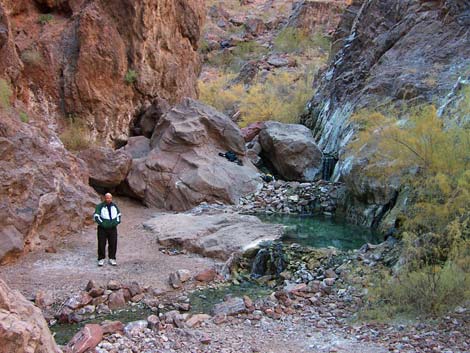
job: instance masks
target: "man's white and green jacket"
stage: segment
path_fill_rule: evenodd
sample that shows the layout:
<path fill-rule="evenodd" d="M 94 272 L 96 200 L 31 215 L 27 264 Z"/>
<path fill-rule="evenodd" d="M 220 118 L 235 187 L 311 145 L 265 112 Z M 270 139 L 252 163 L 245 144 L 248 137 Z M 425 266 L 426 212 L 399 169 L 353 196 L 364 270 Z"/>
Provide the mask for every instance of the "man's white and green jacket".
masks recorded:
<path fill-rule="evenodd" d="M 96 206 L 94 215 L 94 219 L 96 223 L 100 226 L 104 228 L 112 228 L 116 226 L 121 223 L 121 214 L 119 208 L 113 203 L 107 204 L 106 202 L 102 202 Z"/>

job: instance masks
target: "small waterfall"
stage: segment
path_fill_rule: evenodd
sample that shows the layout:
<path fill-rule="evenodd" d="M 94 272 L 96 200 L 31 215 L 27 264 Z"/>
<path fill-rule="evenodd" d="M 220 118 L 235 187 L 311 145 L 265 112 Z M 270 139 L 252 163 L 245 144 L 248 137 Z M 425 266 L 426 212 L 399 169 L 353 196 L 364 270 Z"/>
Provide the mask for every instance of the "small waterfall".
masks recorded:
<path fill-rule="evenodd" d="M 254 278 L 258 278 L 267 275 L 273 275 L 278 277 L 285 268 L 286 267 L 286 263 L 283 252 L 281 243 L 274 243 L 267 248 L 263 248 L 259 250 L 253 262 L 252 266 L 251 277 Z"/>
<path fill-rule="evenodd" d="M 338 158 L 333 155 L 324 155 L 322 159 L 322 179 L 327 181 L 330 180 L 330 179 L 333 174 Z"/>

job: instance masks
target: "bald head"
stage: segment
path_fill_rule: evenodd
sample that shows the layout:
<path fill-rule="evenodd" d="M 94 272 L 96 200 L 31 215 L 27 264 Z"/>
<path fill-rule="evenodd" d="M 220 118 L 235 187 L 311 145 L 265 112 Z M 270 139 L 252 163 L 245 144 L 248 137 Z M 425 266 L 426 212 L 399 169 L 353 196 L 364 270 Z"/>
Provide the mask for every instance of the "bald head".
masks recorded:
<path fill-rule="evenodd" d="M 105 196 L 105 201 L 108 205 L 109 204 L 112 202 L 112 194 L 110 193 L 106 193 Z"/>

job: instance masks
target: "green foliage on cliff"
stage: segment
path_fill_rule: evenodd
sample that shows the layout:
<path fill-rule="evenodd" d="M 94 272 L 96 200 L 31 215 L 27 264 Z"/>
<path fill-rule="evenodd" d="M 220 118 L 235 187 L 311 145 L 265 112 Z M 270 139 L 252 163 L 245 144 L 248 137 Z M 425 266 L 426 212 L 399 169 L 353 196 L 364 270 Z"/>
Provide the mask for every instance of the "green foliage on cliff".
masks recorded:
<path fill-rule="evenodd" d="M 124 78 L 125 82 L 130 85 L 137 81 L 138 75 L 136 71 L 131 69 L 129 69 L 126 73 L 125 77 Z"/>
<path fill-rule="evenodd" d="M 363 111 L 353 116 L 353 122 L 360 127 L 359 138 L 350 145 L 350 152 L 359 155 L 367 156 L 369 163 L 364 171 L 370 175 L 385 180 L 394 175 L 400 175 L 403 184 L 412 190 L 407 208 L 401 216 L 403 223 L 401 230 L 404 247 L 402 258 L 404 266 L 394 277 L 387 275 L 370 298 L 372 306 L 384 303 L 391 312 L 416 312 L 435 315 L 451 308 L 470 295 L 470 129 L 450 124 L 444 127 L 444 122 L 439 118 L 434 107 L 428 106 L 414 109 L 406 115 L 406 119 L 398 120 L 393 113 L 387 114 Z"/>
<path fill-rule="evenodd" d="M 232 75 L 224 75 L 215 80 L 208 82 L 199 81 L 200 100 L 205 103 L 214 107 L 218 110 L 227 113 L 240 112 L 240 120 L 239 122 L 242 127 L 254 122 L 259 121 L 274 120 L 286 123 L 296 123 L 307 101 L 311 94 L 311 89 L 310 84 L 313 74 L 310 72 L 304 76 L 295 73 L 281 72 L 281 73 L 269 75 L 265 80 L 256 82 L 246 90 L 242 84 L 235 84 L 230 86 L 230 81 L 236 76 Z"/>
<path fill-rule="evenodd" d="M 280 31 L 274 41 L 274 47 L 276 51 L 289 53 L 306 51 L 307 49 L 314 48 L 319 48 L 325 51 L 329 51 L 331 44 L 329 38 L 324 35 L 320 32 L 313 35 L 303 30 L 290 27 L 288 27 Z"/>
<path fill-rule="evenodd" d="M 88 130 L 85 123 L 81 120 L 72 116 L 67 119 L 66 125 L 59 137 L 67 150 L 72 151 L 79 151 L 85 149 L 89 147 L 91 143 L 91 138 Z"/>
<path fill-rule="evenodd" d="M 6 80 L 2 79 L 0 79 L 0 105 L 2 108 L 6 108 L 10 107 L 10 100 L 12 95 L 12 91 L 10 86 Z"/>
<path fill-rule="evenodd" d="M 39 16 L 38 21 L 41 25 L 45 25 L 51 22 L 53 19 L 54 18 L 52 14 L 43 14 Z"/>

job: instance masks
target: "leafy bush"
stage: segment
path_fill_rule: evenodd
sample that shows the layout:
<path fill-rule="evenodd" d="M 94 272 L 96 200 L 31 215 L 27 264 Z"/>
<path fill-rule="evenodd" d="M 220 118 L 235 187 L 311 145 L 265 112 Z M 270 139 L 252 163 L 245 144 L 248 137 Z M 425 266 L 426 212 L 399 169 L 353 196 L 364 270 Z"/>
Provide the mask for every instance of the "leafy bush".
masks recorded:
<path fill-rule="evenodd" d="M 367 154 L 369 163 L 364 172 L 373 176 L 386 179 L 393 175 L 400 175 L 403 184 L 411 191 L 407 208 L 400 217 L 404 220 L 402 229 L 404 266 L 395 277 L 387 277 L 370 298 L 372 304 L 383 303 L 390 313 L 413 312 L 435 315 L 440 314 L 459 303 L 470 294 L 470 159 L 468 153 L 470 149 L 470 129 L 449 124 L 446 128 L 433 106 L 413 108 L 402 120 L 395 118 L 393 113 L 385 114 L 374 112 L 360 112 L 352 119 L 360 128 L 358 139 L 350 145 L 350 152 L 360 154 L 367 150 L 373 150 Z"/>
<path fill-rule="evenodd" d="M 4 79 L 0 79 L 0 103 L 1 107 L 5 108 L 9 108 L 10 106 L 10 100 L 12 95 L 12 91 L 10 86 L 8 82 Z"/>
<path fill-rule="evenodd" d="M 53 20 L 53 15 L 51 14 L 43 14 L 39 16 L 38 21 L 41 25 L 45 25 L 49 23 Z"/>
<path fill-rule="evenodd" d="M 228 72 L 238 72 L 243 65 L 245 63 L 250 60 L 255 60 L 259 59 L 268 52 L 268 49 L 255 41 L 240 42 L 231 50 L 226 49 L 221 51 L 216 51 L 212 52 L 207 55 L 207 63 L 212 66 L 220 68 Z"/>
<path fill-rule="evenodd" d="M 136 71 L 131 69 L 129 69 L 126 74 L 124 79 L 127 84 L 132 84 L 137 81 L 138 76 Z"/>
<path fill-rule="evenodd" d="M 310 85 L 311 75 L 302 75 L 285 72 L 276 74 L 272 74 L 263 81 L 259 80 L 253 85 L 249 89 L 245 90 L 241 84 L 230 86 L 230 82 L 234 77 L 234 75 L 226 75 L 222 76 L 216 80 L 208 82 L 199 82 L 200 99 L 207 104 L 212 106 L 221 111 L 228 113 L 239 110 L 241 114 L 241 120 L 240 125 L 245 126 L 253 122 L 258 121 L 275 120 L 287 123 L 293 123 L 298 122 L 299 117 L 311 95 L 311 89 Z"/>
<path fill-rule="evenodd" d="M 21 53 L 21 60 L 25 63 L 33 65 L 38 65 L 43 64 L 44 60 L 40 52 L 36 50 L 30 49 L 26 50 Z"/>
<path fill-rule="evenodd" d="M 306 31 L 296 28 L 288 27 L 279 32 L 278 36 L 274 39 L 274 47 L 276 51 L 283 52 L 291 53 L 296 52 L 302 52 L 310 48 L 319 48 L 325 51 L 329 51 L 330 47 L 330 42 L 329 38 L 318 32 L 313 35 L 311 35 Z"/>
<path fill-rule="evenodd" d="M 240 83 L 229 88 L 230 81 L 236 76 L 232 74 L 224 75 L 210 82 L 198 81 L 199 97 L 201 101 L 217 109 L 217 110 L 229 115 L 234 113 L 246 93 L 242 85 Z"/>
<path fill-rule="evenodd" d="M 60 138 L 65 147 L 70 151 L 78 151 L 86 149 L 90 146 L 91 140 L 89 132 L 84 122 L 74 117 L 67 118 L 68 121 L 65 128 L 61 134 L 60 133 Z"/>
<path fill-rule="evenodd" d="M 29 117 L 26 112 L 21 112 L 19 113 L 20 119 L 23 123 L 29 123 Z"/>
<path fill-rule="evenodd" d="M 253 122 L 259 121 L 274 120 L 286 123 L 298 123 L 301 114 L 305 107 L 306 103 L 311 95 L 310 77 L 286 72 L 280 72 L 282 73 L 270 75 L 265 82 L 259 82 L 252 86 L 244 97 L 241 104 L 240 109 L 242 116 L 241 126 L 245 126 Z"/>

